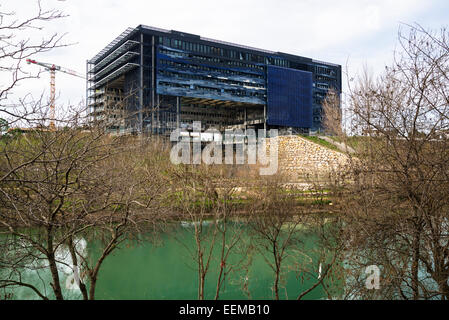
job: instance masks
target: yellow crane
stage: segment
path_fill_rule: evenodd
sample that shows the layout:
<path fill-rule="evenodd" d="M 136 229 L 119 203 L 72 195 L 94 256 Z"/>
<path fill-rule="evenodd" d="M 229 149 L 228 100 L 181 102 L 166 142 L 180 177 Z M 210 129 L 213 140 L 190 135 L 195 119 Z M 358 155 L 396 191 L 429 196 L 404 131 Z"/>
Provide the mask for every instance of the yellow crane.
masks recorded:
<path fill-rule="evenodd" d="M 80 78 L 85 79 L 85 76 L 75 71 L 54 64 L 41 62 L 31 59 L 27 59 L 27 64 L 34 64 L 39 65 L 43 67 L 50 72 L 50 129 L 55 131 L 55 75 L 56 71 L 63 72 Z"/>

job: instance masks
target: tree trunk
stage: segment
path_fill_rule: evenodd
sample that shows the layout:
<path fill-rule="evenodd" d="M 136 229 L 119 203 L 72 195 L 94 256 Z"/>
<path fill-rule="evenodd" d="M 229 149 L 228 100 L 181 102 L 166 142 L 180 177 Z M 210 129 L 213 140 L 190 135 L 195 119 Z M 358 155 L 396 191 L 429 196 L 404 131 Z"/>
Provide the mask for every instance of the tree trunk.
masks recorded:
<path fill-rule="evenodd" d="M 75 268 L 78 269 L 78 263 L 72 237 L 69 237 L 68 241 L 67 242 L 71 256 L 74 270 L 74 275 L 75 273 Z M 78 279 L 74 279 L 79 283 L 77 283 L 83 296 L 83 300 L 88 300 L 88 294 L 86 285 L 82 282 L 80 275 L 78 271 Z"/>
<path fill-rule="evenodd" d="M 418 300 L 419 298 L 419 279 L 418 275 L 419 269 L 419 265 L 420 243 L 420 227 L 417 225 L 415 225 L 415 231 L 413 236 L 412 249 L 412 254 L 411 277 L 411 283 L 413 295 L 413 300 Z"/>
<path fill-rule="evenodd" d="M 227 254 L 225 254 L 226 242 L 226 234 L 227 226 L 226 215 L 224 218 L 223 224 L 222 239 L 221 244 L 220 269 L 217 281 L 215 300 L 218 300 L 221 287 L 221 286 L 225 279 L 222 278 L 226 276 L 225 272 Z"/>
<path fill-rule="evenodd" d="M 51 235 L 51 229 L 47 229 L 47 258 L 48 260 L 51 273 L 53 282 L 52 281 L 51 285 L 55 294 L 55 298 L 58 300 L 64 300 L 61 287 L 60 285 L 60 281 L 56 263 L 54 251 L 53 246 L 53 238 Z"/>
<path fill-rule="evenodd" d="M 275 261 L 275 279 L 274 284 L 275 300 L 279 300 L 279 287 L 280 269 L 280 260 L 278 257 L 277 248 L 275 243 L 273 246 L 273 253 Z"/>
<path fill-rule="evenodd" d="M 222 257 L 222 259 L 220 265 L 220 269 L 218 277 L 216 291 L 215 300 L 218 300 L 219 298 L 219 293 L 221 288 L 222 280 L 225 264 Z"/>
<path fill-rule="evenodd" d="M 275 277 L 274 287 L 275 295 L 275 300 L 279 300 L 279 271 L 277 267 L 275 274 L 276 272 Z"/>
<path fill-rule="evenodd" d="M 203 270 L 203 261 L 202 252 L 200 248 L 198 251 L 198 278 L 199 281 L 198 286 L 198 299 L 200 300 L 204 300 L 204 286 L 205 274 Z"/>
<path fill-rule="evenodd" d="M 90 283 L 89 296 L 89 300 L 95 300 L 95 292 L 97 277 L 96 275 L 91 277 L 90 278 Z"/>

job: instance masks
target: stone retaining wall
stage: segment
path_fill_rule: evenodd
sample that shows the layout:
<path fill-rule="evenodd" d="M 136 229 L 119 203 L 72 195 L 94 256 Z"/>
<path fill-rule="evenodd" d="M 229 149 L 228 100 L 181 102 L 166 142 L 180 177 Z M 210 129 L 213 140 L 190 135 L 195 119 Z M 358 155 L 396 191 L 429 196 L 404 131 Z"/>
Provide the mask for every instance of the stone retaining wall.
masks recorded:
<path fill-rule="evenodd" d="M 348 158 L 345 154 L 329 149 L 299 136 L 290 136 L 278 136 L 278 164 L 279 172 L 287 175 L 295 180 L 306 177 L 327 176 L 338 168 L 346 163 Z M 269 144 L 271 139 L 267 139 L 267 150 L 269 150 Z"/>

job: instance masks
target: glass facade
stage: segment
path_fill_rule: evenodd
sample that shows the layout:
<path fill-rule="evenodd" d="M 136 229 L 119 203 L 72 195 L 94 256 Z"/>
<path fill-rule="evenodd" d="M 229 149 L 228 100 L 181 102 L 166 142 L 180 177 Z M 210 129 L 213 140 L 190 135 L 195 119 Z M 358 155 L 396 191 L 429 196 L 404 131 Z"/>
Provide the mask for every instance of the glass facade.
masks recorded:
<path fill-rule="evenodd" d="M 110 86 L 123 90 L 125 109 L 139 113 L 134 122 L 127 122 L 141 130 L 164 126 L 169 127 L 186 125 L 186 122 L 196 120 L 208 122 L 222 129 L 229 125 L 260 126 L 274 126 L 298 128 L 314 131 L 322 129 L 322 101 L 330 88 L 341 93 L 341 66 L 298 56 L 258 49 L 217 40 L 208 39 L 192 34 L 140 25 L 134 29 L 129 28 L 96 56 L 88 62 L 88 95 L 91 106 L 97 106 L 94 95 L 89 95 L 91 91 Z M 201 108 L 209 108 L 207 113 Z M 220 113 L 220 117 L 212 116 Z"/>
<path fill-rule="evenodd" d="M 312 72 L 272 66 L 268 66 L 267 72 L 268 94 L 267 104 L 269 105 L 267 124 L 286 127 L 312 128 Z"/>

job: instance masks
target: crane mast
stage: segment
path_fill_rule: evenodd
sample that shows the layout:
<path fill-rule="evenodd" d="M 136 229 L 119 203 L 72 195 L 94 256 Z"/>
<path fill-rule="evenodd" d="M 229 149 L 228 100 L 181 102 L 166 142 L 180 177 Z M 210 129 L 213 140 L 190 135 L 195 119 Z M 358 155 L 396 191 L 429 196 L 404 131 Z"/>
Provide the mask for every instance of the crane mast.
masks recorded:
<path fill-rule="evenodd" d="M 37 61 L 32 59 L 27 59 L 27 64 L 34 64 L 39 65 L 43 67 L 50 72 L 50 130 L 54 131 L 56 129 L 55 124 L 55 75 L 56 71 L 64 72 L 65 73 L 78 77 L 85 79 L 85 76 L 75 71 L 53 64 L 46 63 Z"/>

